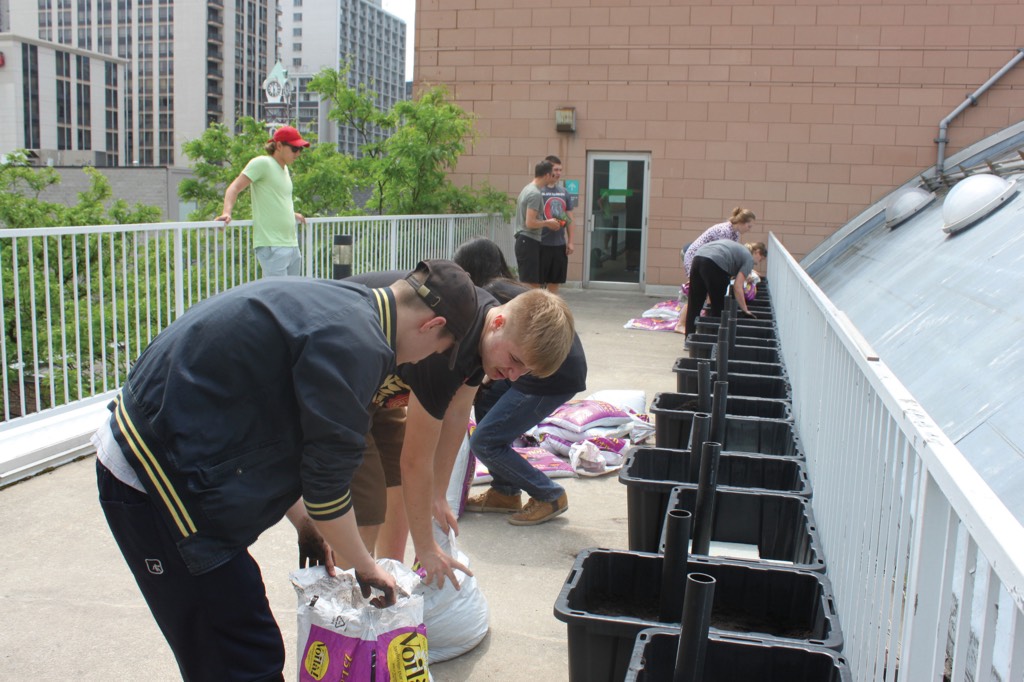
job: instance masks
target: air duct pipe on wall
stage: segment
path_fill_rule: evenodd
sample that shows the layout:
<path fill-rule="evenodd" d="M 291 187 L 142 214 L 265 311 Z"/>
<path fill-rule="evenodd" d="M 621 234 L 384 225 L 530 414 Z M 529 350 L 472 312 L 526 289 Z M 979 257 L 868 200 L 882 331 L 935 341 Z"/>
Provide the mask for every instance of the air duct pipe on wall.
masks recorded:
<path fill-rule="evenodd" d="M 944 173 L 945 149 L 948 142 L 947 130 L 949 123 L 961 114 L 968 107 L 976 104 L 980 96 L 999 80 L 1011 69 L 1024 58 L 1024 48 L 1018 48 L 1018 54 L 1013 58 L 979 88 L 971 94 L 955 109 L 940 122 L 938 136 L 935 140 L 938 144 L 938 154 L 936 166 L 936 176 L 941 178 Z"/>

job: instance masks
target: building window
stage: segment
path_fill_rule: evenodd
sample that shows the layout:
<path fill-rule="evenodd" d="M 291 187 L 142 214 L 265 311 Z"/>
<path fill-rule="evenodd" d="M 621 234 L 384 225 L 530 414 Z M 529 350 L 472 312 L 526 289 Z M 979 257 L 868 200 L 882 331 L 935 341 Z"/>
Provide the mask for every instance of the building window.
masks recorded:
<path fill-rule="evenodd" d="M 299 22 L 302 21 L 302 13 L 300 12 L 295 12 L 297 13 L 293 13 L 293 21 Z"/>
<path fill-rule="evenodd" d="M 295 27 L 297 28 L 293 28 L 293 37 L 301 37 L 302 35 L 302 28 L 300 27 Z"/>
<path fill-rule="evenodd" d="M 38 70 L 38 46 L 22 43 L 23 95 L 24 117 L 24 146 L 29 149 L 40 149 L 39 77 Z"/>
<path fill-rule="evenodd" d="M 56 65 L 57 143 L 58 150 L 72 149 L 71 116 L 72 101 L 71 94 L 71 70 L 69 53 L 55 51 Z"/>
<path fill-rule="evenodd" d="M 114 166 L 118 165 L 119 157 L 119 116 L 117 102 L 118 66 L 110 62 L 105 62 L 104 66 L 105 84 L 105 148 L 107 165 Z"/>
<path fill-rule="evenodd" d="M 76 85 L 77 105 L 77 132 L 78 150 L 88 150 L 92 149 L 91 138 L 91 69 L 89 56 L 76 55 L 76 75 L 78 81 Z"/>

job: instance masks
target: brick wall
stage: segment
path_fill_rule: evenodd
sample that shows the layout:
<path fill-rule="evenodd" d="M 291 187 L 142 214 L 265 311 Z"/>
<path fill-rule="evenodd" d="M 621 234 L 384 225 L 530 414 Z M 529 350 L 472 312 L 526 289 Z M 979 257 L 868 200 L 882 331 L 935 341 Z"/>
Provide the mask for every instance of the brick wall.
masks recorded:
<path fill-rule="evenodd" d="M 565 176 L 585 180 L 587 151 L 648 151 L 652 158 L 646 279 L 650 284 L 675 284 L 682 275 L 677 251 L 738 204 L 752 208 L 760 220 L 748 237 L 763 240 L 773 230 L 798 258 L 871 203 L 936 163 L 938 123 L 1016 54 L 1024 39 L 1024 5 L 1013 0 L 888 0 L 868 3 L 851 0 L 703 0 L 419 0 L 416 21 L 416 86 L 446 83 L 458 104 L 477 115 L 480 139 L 459 163 L 455 179 L 461 183 L 488 182 L 515 195 L 531 178 L 534 162 L 553 152 L 565 161 Z M 1024 67 L 1014 69 L 949 127 L 948 155 L 1021 119 L 1024 100 Z M 564 105 L 577 109 L 577 133 L 556 133 L 553 110 Z M 582 248 L 571 261 L 570 279 L 582 278 Z"/>

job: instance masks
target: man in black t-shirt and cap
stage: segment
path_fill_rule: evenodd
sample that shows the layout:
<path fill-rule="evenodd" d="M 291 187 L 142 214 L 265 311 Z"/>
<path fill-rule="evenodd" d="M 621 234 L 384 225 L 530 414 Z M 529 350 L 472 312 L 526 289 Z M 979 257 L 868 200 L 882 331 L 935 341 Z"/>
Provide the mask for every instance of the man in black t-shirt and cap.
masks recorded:
<path fill-rule="evenodd" d="M 426 261 L 411 274 L 377 290 L 346 282 L 297 278 L 266 279 L 239 286 L 198 303 L 160 333 L 137 359 L 111 408 L 112 415 L 96 433 L 98 496 L 110 529 L 186 679 L 193 680 L 283 680 L 284 646 L 267 599 L 259 567 L 246 548 L 285 515 L 298 530 L 301 562 L 324 563 L 333 575 L 334 556 L 353 567 L 365 595 L 379 588 L 383 605 L 395 603 L 395 579 L 376 564 L 359 538 L 352 509 L 350 480 L 362 457 L 370 405 L 381 396 L 398 365 L 416 363 L 464 344 L 478 311 L 476 291 L 466 273 L 449 261 Z"/>

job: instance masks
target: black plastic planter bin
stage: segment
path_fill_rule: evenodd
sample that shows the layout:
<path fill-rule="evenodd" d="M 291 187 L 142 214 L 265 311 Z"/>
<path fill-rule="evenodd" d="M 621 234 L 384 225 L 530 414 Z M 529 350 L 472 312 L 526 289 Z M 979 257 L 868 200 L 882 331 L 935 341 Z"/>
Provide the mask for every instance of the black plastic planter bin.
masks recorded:
<path fill-rule="evenodd" d="M 790 388 L 787 378 L 780 376 L 767 376 L 737 373 L 730 371 L 728 377 L 728 396 L 789 400 L 790 396 Z M 698 369 L 675 368 L 678 393 L 698 393 Z M 712 387 L 717 378 L 717 372 L 713 369 L 711 375 Z M 730 370 L 732 365 L 730 360 Z"/>
<path fill-rule="evenodd" d="M 739 395 L 728 395 L 726 402 L 726 416 L 751 417 L 766 419 L 792 420 L 790 401 L 781 399 L 755 397 Z M 663 411 L 676 412 L 692 412 L 697 410 L 698 393 L 694 392 L 677 393 L 657 393 L 651 407 L 653 413 L 655 407 Z M 687 427 L 687 437 L 690 432 Z"/>
<path fill-rule="evenodd" d="M 627 506 L 629 549 L 658 552 L 662 527 L 673 489 L 681 484 L 696 488 L 697 478 L 691 472 L 691 451 L 660 448 L 636 448 L 627 457 L 619 474 L 619 481 L 627 486 Z M 750 453 L 721 452 L 717 480 L 719 490 L 738 490 L 811 496 L 811 489 L 805 465 L 801 459 L 791 457 L 769 456 Z"/>
<path fill-rule="evenodd" d="M 736 335 L 738 344 L 740 339 L 760 339 L 776 341 L 777 337 L 774 325 L 742 324 L 737 319 L 737 328 Z M 696 321 L 696 334 L 717 336 L 720 325 L 719 318 L 698 317 Z M 749 322 L 756 322 L 756 320 L 749 320 Z"/>
<path fill-rule="evenodd" d="M 791 421 L 726 415 L 725 422 L 725 433 L 723 449 L 734 452 L 747 452 L 771 455 L 801 457 L 802 453 L 798 449 Z M 657 395 L 650 410 L 655 417 L 655 430 L 657 447 L 683 449 L 688 446 L 694 411 L 674 410 L 661 406 L 657 399 L 666 396 L 677 396 L 686 394 L 662 394 Z"/>
<path fill-rule="evenodd" d="M 771 363 L 780 363 L 781 359 L 778 349 L 759 346 L 742 345 L 738 340 L 736 345 L 730 348 L 730 360 L 736 360 Z M 695 339 L 690 342 L 690 357 L 701 359 L 710 359 L 717 348 L 717 337 L 709 335 L 703 335 L 694 333 Z"/>
<path fill-rule="evenodd" d="M 690 474 L 691 451 L 656 448 L 636 448 L 628 456 L 619 472 L 619 479 L 627 488 L 628 547 L 632 550 L 655 552 L 659 549 L 663 522 L 675 486 L 688 485 L 696 489 L 697 477 Z M 811 487 L 803 461 L 797 458 L 761 455 L 750 453 L 721 452 L 717 480 L 719 490 L 743 490 L 749 492 L 770 492 L 792 494 L 806 497 L 811 495 Z"/>
<path fill-rule="evenodd" d="M 758 547 L 759 559 L 745 558 L 733 555 L 714 555 L 717 560 L 750 563 L 784 562 L 784 565 L 805 570 L 825 571 L 825 561 L 810 502 L 804 497 L 774 493 L 754 492 L 720 488 L 716 490 L 711 543 L 733 543 Z M 695 512 L 697 491 L 696 485 L 685 485 L 672 488 L 666 511 L 683 510 Z M 664 521 L 659 537 L 658 553 L 664 553 Z M 630 544 L 630 550 L 649 551 L 643 547 L 635 547 Z"/>
<path fill-rule="evenodd" d="M 659 554 L 588 548 L 578 555 L 555 603 L 554 616 L 568 625 L 569 682 L 616 682 L 625 678 L 637 634 L 646 628 L 677 624 L 659 623 L 658 618 L 663 557 Z M 688 571 L 708 574 L 716 580 L 711 622 L 711 633 L 756 641 L 771 639 L 797 644 L 815 644 L 840 650 L 842 639 L 830 583 L 823 573 L 785 568 L 773 568 L 724 562 L 697 557 L 688 561 Z"/>
<path fill-rule="evenodd" d="M 768 639 L 759 641 L 738 639 L 725 635 L 711 634 L 708 639 L 703 674 L 703 682 L 853 682 L 852 672 L 846 660 L 835 651 L 820 646 L 791 644 Z M 643 630 L 637 636 L 626 677 L 624 682 L 666 682 L 672 680 L 680 634 L 678 629 L 660 627 Z"/>
<path fill-rule="evenodd" d="M 765 363 L 734 360 L 730 359 L 728 366 L 730 374 L 734 373 L 760 376 L 779 377 L 786 377 L 785 367 L 780 363 Z M 710 361 L 712 371 L 716 371 L 717 359 L 708 360 L 686 357 L 678 357 L 673 366 L 673 372 L 679 372 L 684 370 L 697 371 L 699 362 Z"/>
<path fill-rule="evenodd" d="M 717 487 L 760 492 L 781 493 L 809 497 L 812 492 L 805 464 L 802 458 L 752 453 L 722 451 L 717 476 Z M 672 487 L 682 484 L 698 484 L 698 478 L 690 475 L 691 465 L 695 473 L 699 467 L 691 464 L 691 451 L 683 449 L 637 447 L 629 453 L 619 473 L 620 481 L 628 486 L 634 486 L 642 490 L 656 489 L 663 495 L 661 506 L 665 508 Z"/>
<path fill-rule="evenodd" d="M 736 321 L 740 328 L 752 327 L 771 328 L 775 328 L 774 321 L 767 317 L 770 312 L 770 304 L 766 301 L 756 301 L 757 309 L 751 308 L 757 315 L 762 312 L 766 313 L 766 317 L 750 318 L 743 316 L 738 310 L 736 316 Z M 701 311 L 707 313 L 697 317 L 697 323 L 706 322 L 717 326 L 721 320 L 721 316 L 711 316 L 708 311 Z"/>
<path fill-rule="evenodd" d="M 739 333 L 739 329 L 735 340 L 736 347 L 745 346 L 770 349 L 778 349 L 778 341 L 774 338 L 764 338 L 760 337 L 744 336 Z M 694 343 L 708 343 L 717 344 L 718 338 L 718 331 L 717 327 L 709 333 L 703 333 L 696 331 L 686 338 Z"/>
<path fill-rule="evenodd" d="M 627 486 L 628 547 L 632 550 L 657 552 L 660 544 L 662 526 L 674 487 L 682 485 L 696 489 L 697 481 L 690 473 L 690 451 L 656 448 L 638 448 L 629 454 L 619 474 L 619 481 Z M 721 452 L 718 473 L 718 490 L 742 490 L 748 492 L 783 493 L 807 497 L 812 494 L 807 473 L 802 460 L 790 457 L 767 456 L 750 453 Z"/>
<path fill-rule="evenodd" d="M 769 301 L 756 299 L 752 302 L 748 302 L 748 309 L 758 317 L 752 318 L 747 318 L 737 309 L 736 316 L 738 321 L 742 323 L 765 323 L 772 324 L 774 321 L 774 314 Z M 719 321 L 719 316 L 711 316 L 709 307 L 701 310 L 704 314 L 698 316 L 697 320 L 704 320 Z"/>

